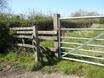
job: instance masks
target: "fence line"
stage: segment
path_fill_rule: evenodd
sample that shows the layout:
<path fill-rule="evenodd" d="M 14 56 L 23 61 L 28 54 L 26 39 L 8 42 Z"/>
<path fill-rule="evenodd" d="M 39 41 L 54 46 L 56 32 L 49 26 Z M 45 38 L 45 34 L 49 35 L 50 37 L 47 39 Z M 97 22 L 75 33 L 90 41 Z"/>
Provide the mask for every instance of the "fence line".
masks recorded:
<path fill-rule="evenodd" d="M 53 20 L 53 31 L 39 31 L 37 28 L 37 26 L 27 27 L 17 27 L 11 28 L 11 30 L 15 30 L 16 31 L 16 35 L 13 36 L 20 39 L 21 39 L 22 43 L 18 43 L 17 45 L 22 47 L 26 47 L 31 48 L 34 50 L 35 60 L 35 61 L 39 61 L 40 60 L 40 56 L 39 52 L 40 54 L 39 43 L 39 39 L 42 40 L 53 40 L 54 42 L 54 48 L 50 48 L 51 51 L 57 52 L 57 57 L 60 58 L 64 59 L 69 60 L 80 62 L 91 64 L 95 65 L 104 66 L 104 64 L 88 61 L 78 59 L 67 57 L 67 55 L 71 55 L 75 56 L 84 57 L 96 59 L 100 60 L 104 60 L 104 58 L 97 57 L 93 56 L 85 55 L 77 54 L 73 53 L 78 50 L 79 51 L 89 52 L 91 53 L 104 54 L 104 52 L 101 51 L 91 50 L 82 49 L 83 46 L 98 47 L 104 48 L 104 45 L 100 45 L 92 44 L 89 43 L 95 40 L 102 41 L 104 40 L 104 39 L 100 38 L 101 37 L 104 35 L 104 33 L 102 33 L 93 38 L 79 37 L 69 37 L 65 36 L 67 37 L 62 36 L 62 31 L 103 31 L 104 29 L 104 28 L 62 28 L 61 25 L 61 20 L 65 20 L 70 19 L 70 20 L 77 19 L 91 19 L 100 18 L 104 18 L 104 16 L 92 16 L 76 17 L 62 18 L 61 19 L 59 14 L 55 14 L 57 15 L 54 15 Z M 63 39 L 74 39 L 87 40 L 89 40 L 84 43 L 72 42 L 66 42 L 61 40 Z M 74 48 L 68 47 L 63 47 L 62 44 L 75 44 L 80 46 Z M 32 44 L 27 44 L 25 41 L 25 39 L 30 39 L 32 42 Z M 68 53 L 62 50 L 71 50 L 70 53 Z"/>
<path fill-rule="evenodd" d="M 20 43 L 17 43 L 17 46 L 31 48 L 33 49 L 35 57 L 35 61 L 39 61 L 40 59 L 40 58 L 39 54 L 40 56 L 39 52 L 40 54 L 39 49 L 39 39 L 42 40 L 54 40 L 54 44 L 56 44 L 58 42 L 57 35 L 57 31 L 56 30 L 54 31 L 55 30 L 51 31 L 38 31 L 37 26 L 33 26 L 31 27 L 18 27 L 10 28 L 10 30 L 14 30 L 15 35 L 13 36 L 16 38 L 17 38 L 21 39 L 22 43 L 18 42 Z M 27 44 L 25 41 L 25 39 L 30 39 L 32 42 L 32 44 Z M 57 51 L 57 47 L 55 47 L 59 45 L 57 45 L 53 48 L 50 48 L 50 50 L 56 52 Z"/>

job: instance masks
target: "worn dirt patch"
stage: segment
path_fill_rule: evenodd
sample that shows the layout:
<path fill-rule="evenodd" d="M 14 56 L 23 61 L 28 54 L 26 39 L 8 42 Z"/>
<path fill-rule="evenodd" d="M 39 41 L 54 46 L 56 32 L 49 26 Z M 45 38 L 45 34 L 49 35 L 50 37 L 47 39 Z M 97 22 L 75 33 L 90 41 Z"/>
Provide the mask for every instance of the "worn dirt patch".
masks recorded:
<path fill-rule="evenodd" d="M 2 72 L 0 72 L 0 78 L 81 78 L 83 77 L 79 77 L 74 75 L 67 75 L 60 73 L 51 73 L 51 74 L 40 72 L 33 72 L 27 71 L 29 72 L 19 71 L 11 71 L 13 72 L 8 71 L 4 72 L 6 71 Z"/>

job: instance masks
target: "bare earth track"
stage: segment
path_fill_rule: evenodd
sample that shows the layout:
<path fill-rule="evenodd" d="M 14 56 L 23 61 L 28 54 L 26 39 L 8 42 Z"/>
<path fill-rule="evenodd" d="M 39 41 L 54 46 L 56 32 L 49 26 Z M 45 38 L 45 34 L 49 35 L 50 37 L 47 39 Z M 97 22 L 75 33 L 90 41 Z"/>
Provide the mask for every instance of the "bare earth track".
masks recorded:
<path fill-rule="evenodd" d="M 83 78 L 81 77 L 76 76 L 74 75 L 65 75 L 61 73 L 53 73 L 49 74 L 40 72 L 24 72 L 20 71 L 17 71 L 13 72 L 0 72 L 0 78 Z"/>

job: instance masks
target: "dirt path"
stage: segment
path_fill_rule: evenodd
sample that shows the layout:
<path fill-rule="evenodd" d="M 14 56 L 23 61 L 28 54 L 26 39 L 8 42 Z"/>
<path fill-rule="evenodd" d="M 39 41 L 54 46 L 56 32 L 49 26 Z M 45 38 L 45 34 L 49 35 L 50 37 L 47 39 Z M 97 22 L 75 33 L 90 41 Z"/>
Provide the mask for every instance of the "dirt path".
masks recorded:
<path fill-rule="evenodd" d="M 81 78 L 83 77 L 79 77 L 74 75 L 65 75 L 61 73 L 53 73 L 49 74 L 40 72 L 22 72 L 16 71 L 18 72 L 4 72 L 0 73 L 0 78 Z"/>

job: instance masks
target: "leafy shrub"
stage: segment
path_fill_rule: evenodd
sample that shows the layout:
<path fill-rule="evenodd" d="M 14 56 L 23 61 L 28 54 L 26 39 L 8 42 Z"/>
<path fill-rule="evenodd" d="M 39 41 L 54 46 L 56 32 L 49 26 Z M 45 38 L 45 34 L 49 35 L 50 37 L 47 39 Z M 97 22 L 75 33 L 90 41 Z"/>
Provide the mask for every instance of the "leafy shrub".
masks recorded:
<path fill-rule="evenodd" d="M 100 20 L 100 24 L 104 24 L 104 18 L 101 18 Z"/>
<path fill-rule="evenodd" d="M 12 27 L 23 27 L 28 26 L 37 25 L 39 30 L 46 30 L 50 31 L 48 30 L 53 30 L 53 21 L 52 16 L 47 16 L 40 14 L 34 15 L 30 15 L 30 17 L 25 17 L 24 15 L 20 15 L 6 14 L 0 14 L 0 48 L 1 52 L 3 52 L 9 48 L 12 44 L 13 43 L 12 36 L 11 34 L 10 36 L 9 28 Z M 78 21 L 79 20 L 73 21 L 74 20 L 70 21 L 66 20 L 68 21 L 62 21 L 61 23 L 62 27 L 69 28 L 73 28 L 78 27 L 76 28 L 81 27 L 90 27 L 92 24 L 93 23 L 85 20 L 84 22 L 84 20 Z"/>
<path fill-rule="evenodd" d="M 11 43 L 12 39 L 11 41 L 12 38 L 9 33 L 8 19 L 9 18 L 5 15 L 1 14 L 0 17 L 0 53 L 4 53 L 8 48 L 9 46 L 10 48 Z"/>
<path fill-rule="evenodd" d="M 69 28 L 82 28 L 91 27 L 91 26 L 93 22 L 91 21 L 83 21 L 85 20 L 82 21 L 78 20 L 74 20 L 70 21 L 66 20 L 68 21 L 62 21 L 62 27 Z"/>

